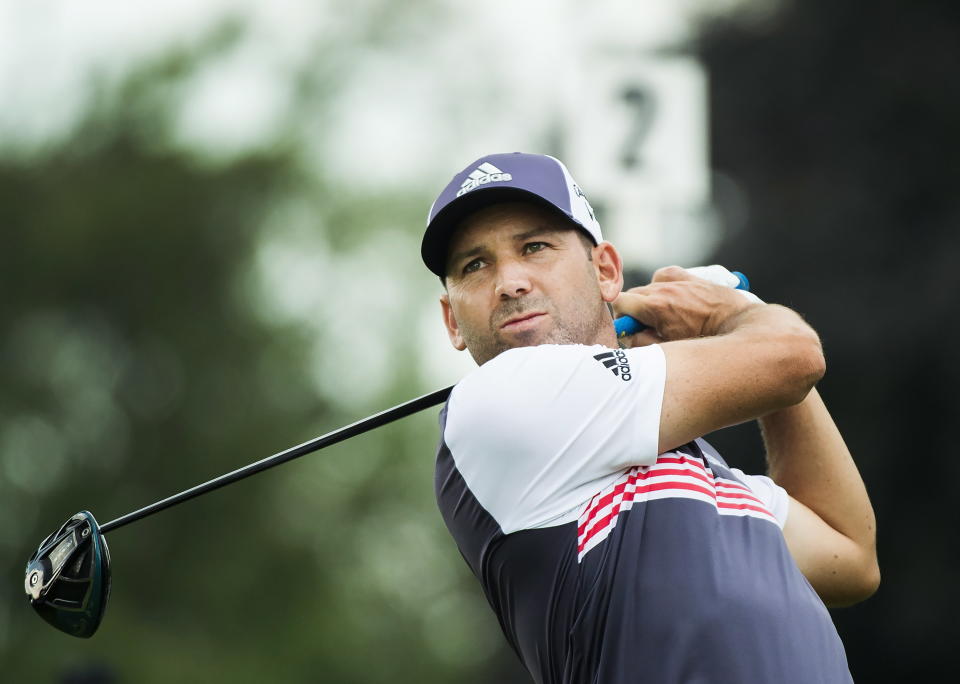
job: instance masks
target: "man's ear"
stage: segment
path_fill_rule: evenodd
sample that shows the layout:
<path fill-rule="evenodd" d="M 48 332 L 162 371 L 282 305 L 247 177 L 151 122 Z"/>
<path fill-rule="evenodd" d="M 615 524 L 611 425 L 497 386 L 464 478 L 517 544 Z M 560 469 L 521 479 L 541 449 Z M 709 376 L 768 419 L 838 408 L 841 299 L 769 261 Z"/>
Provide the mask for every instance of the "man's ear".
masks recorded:
<path fill-rule="evenodd" d="M 462 351 L 467 348 L 459 331 L 459 327 L 454 314 L 450 303 L 448 293 L 443 293 L 440 298 L 440 301 L 444 323 L 447 329 L 448 335 L 452 345 L 457 350 Z"/>
<path fill-rule="evenodd" d="M 611 243 L 604 241 L 592 248 L 592 259 L 602 297 L 605 302 L 610 303 L 614 301 L 623 290 L 623 267 L 622 260 L 616 249 Z"/>

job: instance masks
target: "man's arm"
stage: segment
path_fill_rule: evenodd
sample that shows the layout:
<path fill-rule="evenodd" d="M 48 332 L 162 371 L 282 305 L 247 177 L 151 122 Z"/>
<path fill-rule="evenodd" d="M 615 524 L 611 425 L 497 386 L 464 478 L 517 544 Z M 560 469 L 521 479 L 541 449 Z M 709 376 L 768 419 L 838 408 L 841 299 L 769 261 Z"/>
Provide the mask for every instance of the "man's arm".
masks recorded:
<path fill-rule="evenodd" d="M 661 413 L 659 449 L 662 453 L 717 429 L 748 421 L 801 402 L 824 372 L 824 361 L 818 336 L 800 316 L 786 307 L 753 303 L 734 290 L 694 277 L 676 266 L 658 270 L 650 285 L 625 291 L 613 304 L 615 313 L 632 315 L 650 328 L 630 339 L 631 346 L 659 343 L 666 359 L 666 376 Z"/>
<path fill-rule="evenodd" d="M 876 552 L 875 517 L 863 482 L 842 437 L 817 392 L 813 389 L 802 403 L 760 418 L 771 478 L 792 496 L 784 533 L 788 547 L 801 570 L 827 605 L 835 606 L 848 605 L 864 600 L 874 593 L 879 585 L 880 575 Z"/>
<path fill-rule="evenodd" d="M 735 291 L 702 281 L 675 267 L 659 270 L 650 285 L 624 292 L 613 306 L 618 315 L 625 312 L 651 327 L 633 338 L 631 346 L 660 343 L 667 362 L 660 430 L 660 451 L 668 450 L 720 428 L 761 417 L 772 479 L 791 494 L 791 506 L 783 534 L 799 567 L 826 603 L 833 605 L 851 604 L 873 594 L 880 580 L 875 551 L 875 520 L 863 483 L 837 429 L 813 387 L 826 370 L 818 336 L 796 313 L 779 306 L 752 304 Z"/>

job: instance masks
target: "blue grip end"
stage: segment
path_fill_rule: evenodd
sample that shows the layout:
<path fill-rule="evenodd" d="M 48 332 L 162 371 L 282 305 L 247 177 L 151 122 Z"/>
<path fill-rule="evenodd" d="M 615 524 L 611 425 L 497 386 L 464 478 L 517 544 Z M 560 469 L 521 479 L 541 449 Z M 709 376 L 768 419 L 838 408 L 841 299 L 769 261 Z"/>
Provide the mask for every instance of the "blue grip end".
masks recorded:
<path fill-rule="evenodd" d="M 614 323 L 617 338 L 620 338 L 639 333 L 648 327 L 632 317 L 626 315 L 615 319 Z"/>

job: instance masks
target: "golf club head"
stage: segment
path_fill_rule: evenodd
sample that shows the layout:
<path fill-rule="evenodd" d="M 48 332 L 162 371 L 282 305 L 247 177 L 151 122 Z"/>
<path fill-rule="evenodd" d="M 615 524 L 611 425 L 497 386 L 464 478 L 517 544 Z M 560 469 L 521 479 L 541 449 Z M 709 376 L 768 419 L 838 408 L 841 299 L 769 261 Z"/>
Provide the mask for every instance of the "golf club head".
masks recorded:
<path fill-rule="evenodd" d="M 87 511 L 81 511 L 65 522 L 59 530 L 45 539 L 27 564 L 24 585 L 32 606 L 42 618 L 59 630 L 74 636 L 88 638 L 95 633 L 103 617 L 111 586 L 109 550 L 93 515 Z"/>

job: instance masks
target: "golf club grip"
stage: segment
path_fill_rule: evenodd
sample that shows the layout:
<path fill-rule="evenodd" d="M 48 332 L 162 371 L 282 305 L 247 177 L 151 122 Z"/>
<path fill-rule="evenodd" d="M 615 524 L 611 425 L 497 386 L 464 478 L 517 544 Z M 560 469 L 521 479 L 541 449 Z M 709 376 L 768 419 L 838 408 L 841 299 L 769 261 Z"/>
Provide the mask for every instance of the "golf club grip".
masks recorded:
<path fill-rule="evenodd" d="M 649 327 L 629 315 L 624 315 L 615 319 L 614 324 L 617 338 L 620 338 L 638 333 Z M 745 275 L 737 271 L 731 272 L 740 280 L 735 289 L 749 291 L 749 281 Z"/>

